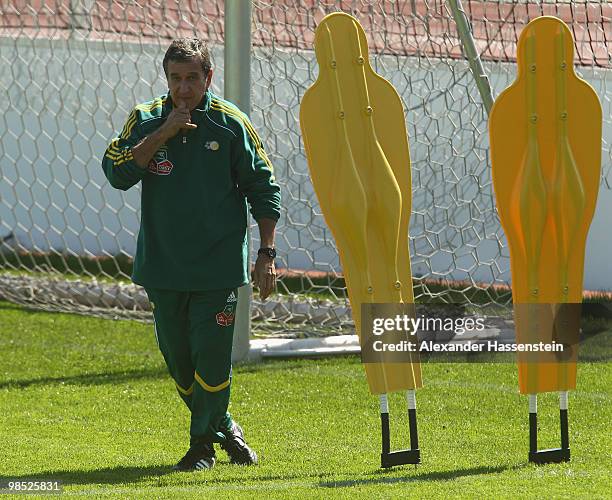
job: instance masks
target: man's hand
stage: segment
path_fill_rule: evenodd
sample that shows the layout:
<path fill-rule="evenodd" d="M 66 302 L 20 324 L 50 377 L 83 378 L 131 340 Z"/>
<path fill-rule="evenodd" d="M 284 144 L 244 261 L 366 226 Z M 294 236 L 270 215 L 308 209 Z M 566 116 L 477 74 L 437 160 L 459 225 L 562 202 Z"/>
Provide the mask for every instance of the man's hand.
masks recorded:
<path fill-rule="evenodd" d="M 260 298 L 263 300 L 267 298 L 273 290 L 275 286 L 276 276 L 276 272 L 273 258 L 263 255 L 259 255 L 256 261 L 254 271 L 254 284 L 258 287 Z"/>
<path fill-rule="evenodd" d="M 191 123 L 191 117 L 189 109 L 187 107 L 185 102 L 178 101 L 176 107 L 172 109 L 165 122 L 160 128 L 160 130 L 167 140 L 176 135 L 181 129 L 185 130 L 196 129 L 198 125 Z"/>
<path fill-rule="evenodd" d="M 194 129 L 198 126 L 191 123 L 189 110 L 184 102 L 179 102 L 177 107 L 173 109 L 166 120 L 163 125 L 150 135 L 145 138 L 132 148 L 132 152 L 135 161 L 138 166 L 145 169 L 157 150 L 182 129 Z"/>

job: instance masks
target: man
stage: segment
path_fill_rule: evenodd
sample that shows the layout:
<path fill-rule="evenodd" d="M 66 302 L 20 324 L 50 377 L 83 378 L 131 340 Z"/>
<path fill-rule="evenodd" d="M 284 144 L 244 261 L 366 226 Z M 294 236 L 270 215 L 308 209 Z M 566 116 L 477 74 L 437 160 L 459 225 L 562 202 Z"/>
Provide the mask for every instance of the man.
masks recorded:
<path fill-rule="evenodd" d="M 247 243 L 247 201 L 252 215 L 258 223 L 261 243 L 254 271 L 254 280 L 264 300 L 275 285 L 274 248 L 275 226 L 280 214 L 280 190 L 274 179 L 272 166 L 249 120 L 237 107 L 209 91 L 213 71 L 205 43 L 198 39 L 179 39 L 172 42 L 164 57 L 163 66 L 169 88 L 169 94 L 136 106 L 129 116 L 121 134 L 110 143 L 103 160 L 104 172 L 113 187 L 124 190 L 142 181 L 141 220 L 132 280 L 146 288 L 154 314 L 156 339 L 181 397 L 191 412 L 190 449 L 173 469 L 183 471 L 210 469 L 215 465 L 214 441 L 221 444 L 233 463 L 248 465 L 257 463 L 257 456 L 245 442 L 243 432 L 227 411 L 230 395 L 232 342 L 238 287 L 249 282 Z"/>

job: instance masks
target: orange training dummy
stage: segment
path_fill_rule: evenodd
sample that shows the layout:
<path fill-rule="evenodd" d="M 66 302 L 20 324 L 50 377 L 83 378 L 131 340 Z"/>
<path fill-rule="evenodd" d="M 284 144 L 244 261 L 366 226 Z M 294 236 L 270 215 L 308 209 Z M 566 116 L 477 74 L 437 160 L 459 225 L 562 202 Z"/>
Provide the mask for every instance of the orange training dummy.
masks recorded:
<path fill-rule="evenodd" d="M 597 95 L 588 84 L 576 76 L 573 66 L 573 38 L 563 21 L 553 17 L 540 17 L 529 23 L 520 36 L 517 53 L 518 75 L 516 81 L 498 97 L 491 111 L 489 125 L 494 186 L 498 211 L 510 248 L 513 296 L 517 343 L 560 343 L 570 350 L 570 356 L 519 356 L 519 386 L 521 394 L 530 394 L 530 418 L 535 421 L 537 392 L 561 391 L 562 447 L 568 453 L 556 453 L 556 458 L 569 459 L 566 424 L 564 437 L 563 418 L 567 419 L 567 390 L 575 388 L 579 306 L 563 305 L 581 303 L 586 239 L 595 208 L 600 178 L 602 112 Z M 558 461 L 552 456 L 537 455 L 533 433 L 530 457 L 531 461 Z"/>

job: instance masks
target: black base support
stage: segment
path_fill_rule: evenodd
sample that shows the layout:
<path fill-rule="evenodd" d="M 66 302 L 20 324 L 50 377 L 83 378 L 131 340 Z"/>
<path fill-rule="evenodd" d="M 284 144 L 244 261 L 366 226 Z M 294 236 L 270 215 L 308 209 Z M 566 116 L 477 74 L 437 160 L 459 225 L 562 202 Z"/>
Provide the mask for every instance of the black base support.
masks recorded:
<path fill-rule="evenodd" d="M 570 461 L 569 435 L 568 428 L 568 409 L 560 409 L 560 416 L 561 440 L 561 447 L 557 448 L 542 450 L 537 450 L 537 435 L 538 431 L 537 424 L 537 413 L 529 413 L 529 438 L 530 443 L 529 462 L 539 464 L 554 463 L 558 463 Z"/>
<path fill-rule="evenodd" d="M 416 409 L 408 409 L 409 417 L 410 443 L 411 448 L 406 450 L 390 451 L 390 436 L 389 413 L 381 413 L 382 446 L 381 463 L 381 468 L 388 468 L 399 465 L 413 464 L 417 464 L 421 463 L 420 452 L 418 441 L 418 436 L 416 414 Z"/>
<path fill-rule="evenodd" d="M 561 448 L 553 448 L 555 449 L 540 450 L 533 452 L 529 451 L 529 462 L 537 464 L 557 463 L 566 462 L 570 461 L 570 449 L 568 448 L 565 449 Z"/>
<path fill-rule="evenodd" d="M 417 464 L 421 463 L 420 454 L 420 449 L 412 449 L 408 450 L 403 450 L 386 453 L 381 453 L 381 468 L 389 468 L 394 466 L 410 464 Z"/>

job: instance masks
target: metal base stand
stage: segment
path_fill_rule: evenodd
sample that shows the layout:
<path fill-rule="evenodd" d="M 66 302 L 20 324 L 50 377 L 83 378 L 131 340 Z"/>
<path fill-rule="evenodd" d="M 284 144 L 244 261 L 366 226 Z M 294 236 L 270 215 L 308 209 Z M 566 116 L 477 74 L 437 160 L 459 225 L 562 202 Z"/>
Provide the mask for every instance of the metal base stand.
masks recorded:
<path fill-rule="evenodd" d="M 558 463 L 570 461 L 569 435 L 568 428 L 568 391 L 559 392 L 560 398 L 560 419 L 561 441 L 561 447 L 557 448 L 542 450 L 538 450 L 537 439 L 538 428 L 537 425 L 537 395 L 533 394 L 529 394 L 529 462 L 539 464 L 554 463 Z"/>
<path fill-rule="evenodd" d="M 410 440 L 410 449 L 394 451 L 390 451 L 390 431 L 388 402 L 386 393 L 380 396 L 381 418 L 382 442 L 381 467 L 388 468 L 399 465 L 412 464 L 419 464 L 421 461 L 418 440 L 418 436 L 416 414 L 416 398 L 414 390 L 408 390 L 407 395 L 409 422 Z"/>

